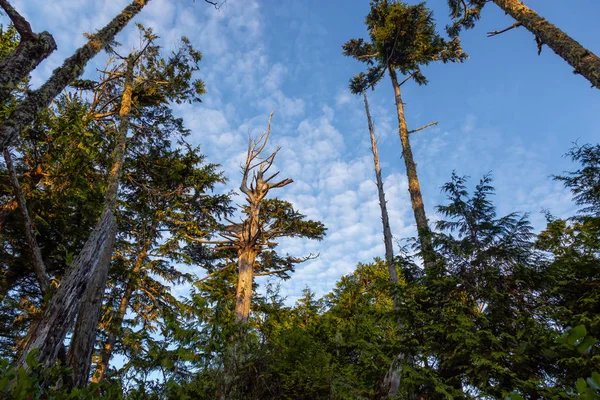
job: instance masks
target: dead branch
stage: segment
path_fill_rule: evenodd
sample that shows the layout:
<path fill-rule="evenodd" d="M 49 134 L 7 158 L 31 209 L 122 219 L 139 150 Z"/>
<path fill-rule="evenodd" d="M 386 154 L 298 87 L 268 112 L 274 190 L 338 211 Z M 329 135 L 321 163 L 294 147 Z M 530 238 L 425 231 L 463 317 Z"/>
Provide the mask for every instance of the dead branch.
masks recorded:
<path fill-rule="evenodd" d="M 438 125 L 438 121 L 437 121 L 430 123 L 414 130 L 409 131 L 408 133 L 410 134 L 418 132 L 432 126 Z"/>
<path fill-rule="evenodd" d="M 522 24 L 521 22 L 517 22 L 507 28 L 500 30 L 489 32 L 487 34 L 488 37 L 492 37 L 506 32 L 510 30 L 514 29 L 521 26 Z"/>

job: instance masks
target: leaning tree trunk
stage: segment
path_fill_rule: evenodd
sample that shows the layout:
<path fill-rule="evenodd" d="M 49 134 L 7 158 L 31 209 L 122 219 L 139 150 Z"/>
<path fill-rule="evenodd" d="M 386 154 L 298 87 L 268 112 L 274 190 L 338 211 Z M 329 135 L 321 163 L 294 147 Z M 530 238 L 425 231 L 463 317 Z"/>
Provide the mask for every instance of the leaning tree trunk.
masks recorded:
<path fill-rule="evenodd" d="M 520 24 L 535 35 L 540 45 L 545 44 L 574 68 L 574 72 L 583 76 L 595 87 L 600 89 L 600 58 L 583 46 L 560 29 L 540 16 L 534 11 L 526 6 L 520 0 L 492 0 L 495 4 L 512 17 Z"/>
<path fill-rule="evenodd" d="M 38 34 L 33 33 L 30 25 L 10 4 L 7 0 L 0 0 L 0 6 L 10 18 L 20 37 L 20 42 L 17 47 L 0 60 L 0 104 L 4 103 L 10 96 L 11 92 L 46 58 L 57 48 L 56 44 L 52 35 L 45 31 Z"/>
<path fill-rule="evenodd" d="M 123 11 L 97 33 L 93 35 L 85 45 L 77 50 L 74 55 L 65 60 L 62 66 L 56 69 L 46 83 L 36 90 L 30 93 L 26 97 L 0 126 L 0 152 L 4 149 L 22 129 L 32 122 L 38 113 L 50 105 L 53 99 L 84 72 L 84 67 L 93 57 L 114 40 L 115 36 L 122 30 L 133 17 L 139 13 L 150 0 L 133 0 Z"/>
<path fill-rule="evenodd" d="M 366 93 L 363 92 L 364 101 L 370 135 L 376 179 L 381 216 L 383 228 L 385 251 L 385 255 L 389 273 L 389 279 L 392 284 L 398 284 L 398 276 L 394 262 L 393 245 L 392 236 L 386 202 L 381 170 L 380 162 L 378 154 L 377 142 L 373 125 Z"/>
<path fill-rule="evenodd" d="M 103 297 L 107 281 L 117 230 L 116 222 L 109 236 L 109 240 L 103 253 L 99 255 L 101 259 L 93 276 L 93 280 L 86 291 L 79 310 L 74 333 L 67 358 L 69 365 L 73 370 L 72 384 L 76 387 L 84 387 L 88 382 L 98 323 L 100 318 Z M 119 125 L 117 131 L 115 148 L 113 154 L 113 164 L 110 177 L 115 179 L 109 183 L 117 189 L 107 191 L 105 202 L 115 208 L 118 189 L 118 181 L 120 177 L 125 154 L 129 124 L 129 115 L 131 107 L 134 76 L 134 57 L 130 56 L 126 62 L 125 79 L 119 114 Z"/>
<path fill-rule="evenodd" d="M 107 252 L 112 253 L 112 249 L 116 227 L 114 212 L 116 206 L 119 181 L 121 175 L 123 162 L 125 155 L 126 137 L 129 126 L 129 115 L 131 106 L 133 87 L 133 58 L 129 57 L 127 64 L 126 80 L 120 110 L 120 121 L 118 129 L 116 142 L 112 157 L 113 163 L 108 182 L 108 186 L 105 196 L 104 211 L 94 230 L 80 252 L 63 278 L 57 291 L 51 300 L 40 321 L 32 325 L 22 352 L 16 363 L 17 367 L 27 368 L 26 359 L 28 353 L 34 349 L 38 349 L 39 362 L 48 366 L 53 365 L 66 335 L 81 304 L 81 300 L 94 276 L 103 265 L 103 255 Z"/>
<path fill-rule="evenodd" d="M 5 148 L 4 152 L 4 156 L 9 175 L 9 178 L 15 194 L 23 220 L 26 239 L 32 255 L 34 271 L 40 287 L 42 295 L 46 294 L 49 288 L 49 281 L 46 273 L 46 269 L 38 242 L 37 241 L 35 232 L 33 228 L 33 224 L 29 213 L 25 197 L 17 177 L 9 150 Z"/>
<path fill-rule="evenodd" d="M 88 383 L 99 318 L 101 313 L 103 299 L 110 266 L 116 233 L 116 224 L 113 224 L 113 231 L 109 233 L 109 241 L 100 257 L 101 258 L 97 269 L 83 299 L 83 302 L 79 308 L 75 328 L 67 356 L 67 364 L 73 371 L 70 384 L 75 387 L 85 387 Z"/>
<path fill-rule="evenodd" d="M 252 247 L 245 247 L 239 251 L 238 266 L 238 281 L 236 290 L 235 321 L 240 324 L 246 324 L 248 321 L 250 312 L 252 295 L 254 271 L 254 264 L 256 260 L 257 254 L 256 250 Z"/>
<path fill-rule="evenodd" d="M 432 273 L 432 269 L 434 261 L 433 247 L 422 197 L 420 185 L 409 139 L 409 133 L 406 122 L 404 107 L 401 96 L 401 91 L 394 68 L 388 67 L 395 94 L 395 99 L 399 124 L 399 134 L 402 146 L 402 153 L 405 163 L 406 170 L 412 207 L 416 223 L 418 236 L 421 246 L 426 272 Z"/>
<path fill-rule="evenodd" d="M 99 361 L 96 370 L 93 375 L 92 382 L 96 383 L 100 382 L 104 379 L 109 367 L 110 360 L 115 346 L 118 332 L 120 332 L 131 298 L 137 286 L 136 280 L 142 268 L 144 260 L 146 257 L 152 241 L 152 237 L 156 228 L 156 223 L 150 230 L 151 233 L 143 245 L 141 250 L 138 254 L 135 264 L 131 271 L 131 276 L 126 285 L 125 291 L 121 299 L 115 320 L 111 321 L 111 325 L 107 340 L 102 347 Z"/>

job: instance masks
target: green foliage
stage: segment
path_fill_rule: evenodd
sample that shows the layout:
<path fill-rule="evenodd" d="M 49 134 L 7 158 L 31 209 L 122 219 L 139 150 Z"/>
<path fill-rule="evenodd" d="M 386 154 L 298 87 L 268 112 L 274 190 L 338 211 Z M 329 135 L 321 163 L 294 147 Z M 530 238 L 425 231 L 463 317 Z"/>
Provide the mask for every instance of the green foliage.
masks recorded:
<path fill-rule="evenodd" d="M 0 399 L 23 400 L 39 399 L 50 400 L 81 400 L 102 399 L 118 400 L 124 398 L 121 387 L 112 383 L 94 384 L 82 389 L 70 389 L 65 381 L 73 372 L 61 365 L 56 365 L 51 368 L 46 368 L 38 363 L 35 349 L 26 357 L 27 369 L 21 367 L 17 370 L 11 366 L 7 359 L 0 359 Z"/>
<path fill-rule="evenodd" d="M 461 62 L 468 57 L 462 50 L 460 42 L 456 37 L 449 41 L 437 34 L 432 13 L 423 2 L 416 5 L 407 5 L 404 1 L 394 0 L 373 0 L 371 4 L 371 9 L 365 20 L 369 34 L 370 41 L 361 38 L 349 40 L 343 47 L 343 54 L 364 62 L 369 66 L 368 72 L 352 79 L 350 87 L 353 93 L 360 93 L 367 87 L 373 87 L 381 78 L 387 68 L 398 70 L 404 75 L 411 77 L 420 85 L 428 83 L 420 68 L 434 61 L 451 62 Z"/>

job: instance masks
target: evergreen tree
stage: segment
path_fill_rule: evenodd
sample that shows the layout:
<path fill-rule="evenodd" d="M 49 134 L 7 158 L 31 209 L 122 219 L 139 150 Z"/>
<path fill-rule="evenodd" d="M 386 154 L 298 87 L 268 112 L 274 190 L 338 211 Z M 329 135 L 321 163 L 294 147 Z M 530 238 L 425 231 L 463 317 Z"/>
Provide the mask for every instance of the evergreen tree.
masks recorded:
<path fill-rule="evenodd" d="M 460 62 L 468 56 L 463 52 L 456 37 L 448 42 L 436 33 L 432 12 L 422 3 L 411 7 L 402 1 L 375 0 L 371 2 L 371 9 L 365 21 L 370 37 L 370 42 L 363 39 L 352 39 L 343 46 L 344 54 L 366 63 L 370 68 L 366 75 L 368 86 L 374 86 L 382 77 L 385 72 L 389 73 L 394 91 L 399 125 L 399 133 L 409 186 L 411 201 L 422 251 L 427 269 L 433 269 L 434 258 L 429 229 L 416 168 L 410 143 L 409 134 L 423 129 L 408 130 L 400 87 L 411 78 L 419 84 L 426 84 L 427 80 L 420 68 L 434 61 L 453 62 Z M 407 76 L 402 83 L 398 82 L 397 71 Z"/>

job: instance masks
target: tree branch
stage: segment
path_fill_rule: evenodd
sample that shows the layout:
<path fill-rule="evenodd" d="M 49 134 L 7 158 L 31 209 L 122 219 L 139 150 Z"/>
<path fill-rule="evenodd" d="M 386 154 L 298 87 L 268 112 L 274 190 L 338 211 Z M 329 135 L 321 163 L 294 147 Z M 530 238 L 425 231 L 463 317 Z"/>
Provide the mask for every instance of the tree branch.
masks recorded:
<path fill-rule="evenodd" d="M 432 126 L 438 125 L 438 122 L 436 121 L 431 123 L 430 123 L 414 130 L 409 131 L 408 133 L 410 134 L 418 132 Z"/>
<path fill-rule="evenodd" d="M 31 26 L 27 20 L 17 12 L 7 0 L 0 0 L 0 5 L 12 22 L 15 28 L 19 34 L 22 41 L 35 40 L 37 39 L 37 35 L 33 32 Z"/>
<path fill-rule="evenodd" d="M 506 32 L 510 30 L 514 29 L 521 26 L 522 24 L 521 22 L 517 22 L 507 28 L 500 30 L 489 32 L 487 34 L 488 37 L 492 37 Z"/>
<path fill-rule="evenodd" d="M 416 73 L 416 71 L 414 72 L 404 79 L 399 85 L 400 87 L 413 77 Z"/>

